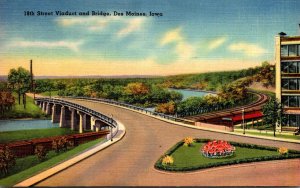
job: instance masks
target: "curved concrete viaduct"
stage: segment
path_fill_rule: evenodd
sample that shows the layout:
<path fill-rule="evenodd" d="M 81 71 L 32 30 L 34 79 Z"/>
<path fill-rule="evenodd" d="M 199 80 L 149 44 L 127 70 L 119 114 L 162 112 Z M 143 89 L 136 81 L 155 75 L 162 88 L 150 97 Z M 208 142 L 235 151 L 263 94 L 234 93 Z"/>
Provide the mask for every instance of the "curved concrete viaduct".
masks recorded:
<path fill-rule="evenodd" d="M 219 139 L 279 147 L 280 146 L 285 146 L 291 149 L 296 149 L 300 150 L 300 144 L 291 143 L 238 136 L 188 128 L 169 123 L 141 114 L 128 110 L 106 104 L 89 101 L 70 99 L 64 99 L 79 104 L 91 109 L 108 115 L 113 114 L 114 118 L 122 122 L 126 127 L 126 135 L 121 141 L 94 155 L 43 181 L 35 186 L 102 186 L 106 185 L 115 186 L 119 185 L 130 186 L 161 186 L 165 185 L 178 186 L 189 185 L 193 186 L 220 185 L 234 186 L 241 185 L 295 185 L 300 185 L 300 159 L 277 161 L 273 161 L 223 167 L 201 170 L 191 173 L 166 173 L 155 170 L 153 166 L 157 159 L 168 149 L 184 137 L 189 136 L 202 138 Z"/>

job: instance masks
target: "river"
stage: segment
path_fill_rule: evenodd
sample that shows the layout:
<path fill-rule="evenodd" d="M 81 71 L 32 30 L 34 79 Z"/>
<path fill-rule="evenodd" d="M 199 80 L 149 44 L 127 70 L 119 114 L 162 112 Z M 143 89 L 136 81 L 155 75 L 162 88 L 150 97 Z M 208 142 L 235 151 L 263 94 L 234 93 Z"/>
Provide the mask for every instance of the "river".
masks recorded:
<path fill-rule="evenodd" d="M 171 91 L 175 91 L 181 93 L 183 96 L 183 100 L 184 100 L 190 97 L 202 97 L 209 94 L 215 95 L 215 93 L 211 92 L 197 90 L 183 89 L 170 89 L 172 88 L 168 89 Z"/>
<path fill-rule="evenodd" d="M 0 132 L 11 131 L 20 130 L 39 129 L 45 129 L 59 127 L 59 124 L 57 123 L 54 124 L 50 121 L 52 120 L 0 120 Z"/>

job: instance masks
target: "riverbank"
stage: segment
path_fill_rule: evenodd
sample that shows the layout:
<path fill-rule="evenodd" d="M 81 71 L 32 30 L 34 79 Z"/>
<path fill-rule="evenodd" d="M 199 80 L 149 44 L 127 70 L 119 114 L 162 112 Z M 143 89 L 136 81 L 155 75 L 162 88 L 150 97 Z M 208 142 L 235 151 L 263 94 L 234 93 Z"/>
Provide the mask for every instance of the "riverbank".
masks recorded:
<path fill-rule="evenodd" d="M 11 111 L 5 111 L 4 114 L 0 114 L 0 120 L 22 119 L 50 119 L 50 116 L 48 116 L 36 105 L 35 105 L 33 97 L 26 95 L 26 108 L 24 108 L 23 104 L 18 104 L 18 100 L 17 95 L 16 93 L 13 94 L 15 98 L 16 99 Z"/>

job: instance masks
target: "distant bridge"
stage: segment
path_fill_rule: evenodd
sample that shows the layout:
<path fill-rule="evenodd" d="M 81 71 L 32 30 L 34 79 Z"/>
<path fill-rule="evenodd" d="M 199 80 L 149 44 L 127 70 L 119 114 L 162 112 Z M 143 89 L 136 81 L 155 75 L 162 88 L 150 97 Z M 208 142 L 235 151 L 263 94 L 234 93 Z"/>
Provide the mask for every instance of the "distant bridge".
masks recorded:
<path fill-rule="evenodd" d="M 118 126 L 117 122 L 113 118 L 103 114 L 97 111 L 90 109 L 78 104 L 56 98 L 35 98 L 35 103 L 40 106 L 43 111 L 48 115 L 51 115 L 51 119 L 52 123 L 59 123 L 59 127 L 67 127 L 72 129 L 70 130 L 76 130 L 80 133 L 84 132 L 85 130 L 89 130 L 96 131 L 108 129 L 110 128 L 115 130 L 113 132 L 117 133 Z"/>

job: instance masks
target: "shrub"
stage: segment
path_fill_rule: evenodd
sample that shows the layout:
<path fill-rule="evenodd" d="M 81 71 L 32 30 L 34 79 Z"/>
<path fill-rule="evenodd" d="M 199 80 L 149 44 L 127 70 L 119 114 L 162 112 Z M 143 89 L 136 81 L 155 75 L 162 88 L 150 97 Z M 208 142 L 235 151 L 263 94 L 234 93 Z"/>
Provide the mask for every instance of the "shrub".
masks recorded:
<path fill-rule="evenodd" d="M 174 162 L 174 160 L 172 156 L 170 156 L 166 155 L 162 160 L 162 165 L 166 166 L 167 165 L 172 165 Z"/>
<path fill-rule="evenodd" d="M 35 154 L 40 161 L 43 161 L 46 157 L 47 153 L 47 149 L 43 146 L 41 145 L 37 145 L 39 146 L 36 146 L 35 150 Z"/>
<path fill-rule="evenodd" d="M 53 140 L 52 143 L 52 149 L 53 149 L 57 152 L 55 153 L 59 153 L 61 151 L 65 151 L 69 148 L 67 148 L 68 146 L 68 142 L 67 138 L 63 136 Z"/>
<path fill-rule="evenodd" d="M 2 173 L 6 175 L 8 172 L 8 170 L 16 164 L 15 157 L 14 155 L 10 150 L 8 146 L 3 147 L 5 148 L 0 149 L 0 169 Z"/>
<path fill-rule="evenodd" d="M 187 137 L 182 141 L 184 142 L 184 146 L 190 146 L 195 142 L 193 138 L 191 137 Z"/>
<path fill-rule="evenodd" d="M 156 112 L 167 114 L 175 114 L 176 108 L 175 103 L 172 101 L 171 101 L 167 103 L 158 104 L 155 109 Z"/>
<path fill-rule="evenodd" d="M 288 149 L 284 147 L 280 147 L 279 149 L 278 147 L 278 151 L 281 155 L 285 155 L 288 154 Z"/>
<path fill-rule="evenodd" d="M 73 148 L 75 144 L 73 140 L 69 141 L 68 141 L 67 145 L 68 149 L 71 148 Z"/>

